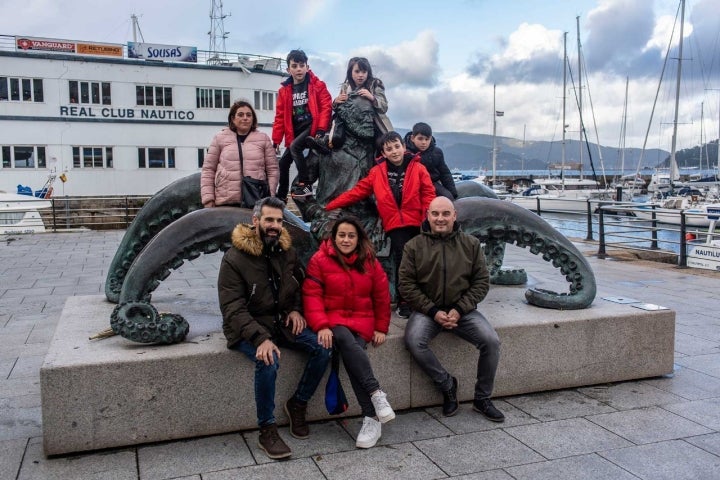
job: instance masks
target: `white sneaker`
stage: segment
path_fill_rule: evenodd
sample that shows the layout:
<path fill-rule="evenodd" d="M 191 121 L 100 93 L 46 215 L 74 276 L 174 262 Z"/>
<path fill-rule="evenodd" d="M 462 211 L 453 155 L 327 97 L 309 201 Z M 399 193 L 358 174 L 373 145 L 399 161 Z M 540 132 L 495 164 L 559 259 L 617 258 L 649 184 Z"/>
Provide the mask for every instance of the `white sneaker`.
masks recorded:
<path fill-rule="evenodd" d="M 381 423 L 387 423 L 395 418 L 395 413 L 387 400 L 387 395 L 383 391 L 379 390 L 371 396 L 371 400 L 376 412 L 378 419 Z"/>
<path fill-rule="evenodd" d="M 361 448 L 370 448 L 376 445 L 381 436 L 381 423 L 378 421 L 370 417 L 364 417 L 363 424 L 358 434 L 356 441 L 356 447 Z"/>

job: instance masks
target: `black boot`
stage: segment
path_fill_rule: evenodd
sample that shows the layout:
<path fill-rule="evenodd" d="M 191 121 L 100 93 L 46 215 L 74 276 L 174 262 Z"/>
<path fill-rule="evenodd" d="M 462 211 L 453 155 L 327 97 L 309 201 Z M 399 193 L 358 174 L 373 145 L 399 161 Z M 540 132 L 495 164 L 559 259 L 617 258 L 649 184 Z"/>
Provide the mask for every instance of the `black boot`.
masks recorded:
<path fill-rule="evenodd" d="M 320 153 L 326 155 L 332 152 L 329 146 L 329 142 L 327 134 L 322 136 L 314 137 L 308 136 L 305 140 L 305 145 L 309 148 L 315 150 Z"/>
<path fill-rule="evenodd" d="M 456 413 L 459 407 L 457 396 L 458 380 L 454 377 L 452 377 L 452 385 L 451 389 L 446 392 L 443 392 L 443 405 L 442 409 L 443 415 L 447 417 L 452 416 Z"/>
<path fill-rule="evenodd" d="M 291 450 L 279 435 L 276 423 L 260 428 L 259 437 L 259 446 L 267 455 L 270 459 L 281 459 L 291 456 Z"/>

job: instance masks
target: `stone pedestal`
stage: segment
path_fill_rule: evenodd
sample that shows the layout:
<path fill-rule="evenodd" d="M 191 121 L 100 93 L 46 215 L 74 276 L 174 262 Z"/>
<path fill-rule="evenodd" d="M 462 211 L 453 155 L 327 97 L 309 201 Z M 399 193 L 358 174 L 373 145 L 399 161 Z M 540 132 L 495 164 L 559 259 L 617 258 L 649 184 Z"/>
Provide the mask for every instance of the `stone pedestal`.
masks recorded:
<path fill-rule="evenodd" d="M 206 435 L 256 428 L 253 364 L 240 353 L 226 349 L 219 313 L 209 300 L 202 314 L 193 315 L 193 301 L 179 311 L 191 322 L 191 333 L 183 344 L 167 346 L 139 345 L 117 336 L 102 340 L 87 340 L 93 334 L 108 327 L 113 306 L 101 296 L 69 297 L 40 373 L 45 454 L 51 455 Z M 520 288 L 493 287 L 480 309 L 497 330 L 503 344 L 494 396 L 501 396 L 671 374 L 673 365 L 675 313 L 669 310 L 650 312 L 597 299 L 590 309 L 575 311 L 546 310 L 524 304 Z M 379 348 L 367 347 L 376 376 L 395 410 L 441 403 L 441 397 L 414 363 L 403 345 L 403 330 L 406 320 L 394 318 L 386 343 Z M 476 349 L 452 335 L 443 333 L 431 344 L 445 366 L 460 380 L 459 400 L 472 400 L 477 354 Z M 288 423 L 281 405 L 293 393 L 305 362 L 303 354 L 284 349 L 277 382 L 276 413 L 279 424 Z M 324 409 L 324 381 L 307 409 L 309 420 L 331 418 Z M 343 384 L 352 408 L 344 415 L 360 414 L 348 378 L 343 371 Z"/>

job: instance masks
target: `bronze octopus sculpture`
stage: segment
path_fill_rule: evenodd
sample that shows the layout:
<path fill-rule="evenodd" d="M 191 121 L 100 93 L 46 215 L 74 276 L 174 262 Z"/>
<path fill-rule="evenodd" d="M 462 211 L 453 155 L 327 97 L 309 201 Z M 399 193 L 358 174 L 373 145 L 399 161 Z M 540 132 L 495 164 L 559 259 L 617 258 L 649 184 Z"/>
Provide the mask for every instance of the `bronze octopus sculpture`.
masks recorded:
<path fill-rule="evenodd" d="M 174 182 L 157 193 L 143 207 L 126 232 L 109 267 L 105 290 L 107 300 L 117 304 L 111 315 L 111 327 L 113 332 L 135 342 L 169 344 L 181 342 L 189 332 L 189 323 L 179 314 L 159 313 L 151 303 L 151 294 L 165 278 L 187 260 L 192 260 L 205 253 L 229 250 L 231 231 L 237 223 L 251 223 L 252 210 L 235 207 L 220 207 L 204 209 L 200 200 L 200 173 L 196 173 Z M 528 280 L 525 271 L 520 269 L 507 270 L 502 268 L 505 244 L 515 244 L 548 261 L 564 275 L 569 285 L 569 292 L 561 293 L 535 288 L 526 289 L 525 296 L 528 303 L 540 307 L 565 310 L 587 308 L 594 300 L 596 293 L 596 281 L 588 262 L 571 242 L 535 213 L 508 201 L 500 200 L 491 189 L 475 182 L 459 182 L 457 186 L 460 198 L 456 202 L 459 223 L 462 230 L 477 237 L 484 245 L 492 283 L 508 285 L 524 284 Z M 318 241 L 327 230 L 327 225 L 334 219 L 317 203 L 296 202 L 309 226 L 304 220 L 286 210 L 286 227 L 301 258 L 306 262 L 317 249 Z M 373 238 L 380 253 L 383 239 Z M 385 265 L 389 275 L 395 275 L 388 260 Z M 375 218 L 368 218 L 368 225 L 376 225 Z"/>

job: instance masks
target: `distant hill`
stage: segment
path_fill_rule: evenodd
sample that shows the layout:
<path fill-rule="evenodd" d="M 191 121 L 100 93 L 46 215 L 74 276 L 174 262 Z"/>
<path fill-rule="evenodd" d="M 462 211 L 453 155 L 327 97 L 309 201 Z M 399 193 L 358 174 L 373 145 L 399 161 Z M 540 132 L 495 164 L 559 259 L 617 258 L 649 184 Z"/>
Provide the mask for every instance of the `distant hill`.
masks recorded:
<path fill-rule="evenodd" d="M 496 161 L 498 170 L 546 170 L 549 164 L 561 164 L 561 141 L 526 141 L 523 149 L 523 140 L 507 137 L 496 137 L 496 143 L 499 150 Z M 492 135 L 455 132 L 437 132 L 433 135 L 445 154 L 446 162 L 451 169 L 456 168 L 462 170 L 492 169 Z M 659 149 L 648 149 L 645 154 L 642 168 L 654 168 L 666 162 L 669 157 L 669 152 Z M 602 160 L 606 169 L 620 169 L 620 161 L 618 147 L 601 147 Z M 640 157 L 641 148 L 627 148 L 625 154 L 625 170 L 635 170 Z M 579 141 L 566 139 L 566 163 L 577 163 L 579 159 Z M 596 144 L 590 144 L 590 151 L 595 169 L 600 171 L 600 159 Z M 583 165 L 586 170 L 590 169 L 587 147 L 583 151 Z M 397 129 L 404 136 L 407 130 Z"/>
<path fill-rule="evenodd" d="M 676 154 L 676 160 L 680 168 L 699 168 L 706 169 L 709 161 L 710 168 L 717 165 L 718 158 L 717 153 L 718 145 L 718 141 L 714 140 L 709 143 L 702 146 L 697 146 L 687 149 L 680 150 Z M 667 157 L 662 161 L 662 166 L 669 167 L 670 158 L 668 153 Z"/>
<path fill-rule="evenodd" d="M 525 141 L 524 149 L 522 140 L 506 137 L 496 137 L 498 151 L 496 163 L 498 170 L 539 170 L 546 169 L 548 165 L 561 163 L 562 151 L 561 141 Z M 438 132 L 435 136 L 437 143 L 445 153 L 446 161 L 451 168 L 457 168 L 462 170 L 482 168 L 486 170 L 492 170 L 492 135 L 445 132 Z M 617 147 L 606 147 L 601 147 L 602 161 L 606 169 L 620 169 L 620 154 Z M 643 159 L 643 167 L 654 168 L 669 156 L 669 152 L 658 149 L 648 149 Z M 586 147 L 582 153 L 584 169 L 589 169 L 591 157 L 596 171 L 601 169 L 601 161 L 596 144 L 590 144 L 590 157 Z M 580 141 L 566 139 L 566 163 L 577 163 L 580 159 Z M 635 169 L 640 158 L 641 148 L 628 148 L 625 152 L 625 170 Z"/>

